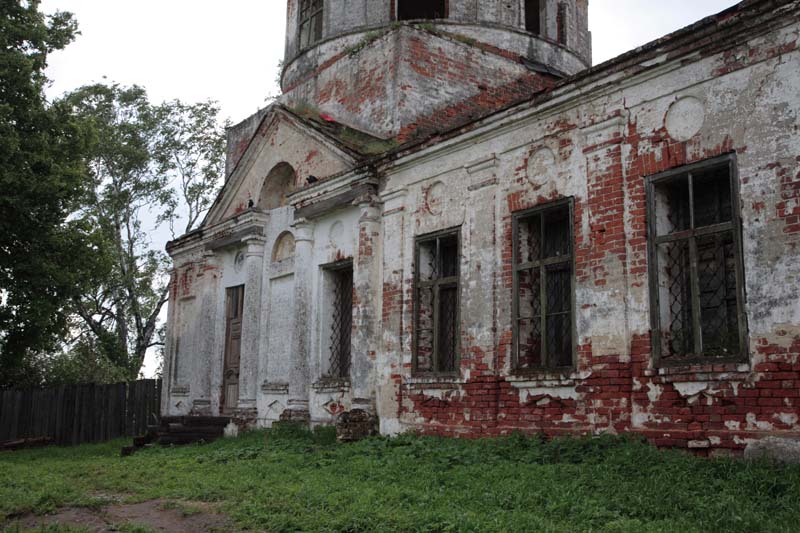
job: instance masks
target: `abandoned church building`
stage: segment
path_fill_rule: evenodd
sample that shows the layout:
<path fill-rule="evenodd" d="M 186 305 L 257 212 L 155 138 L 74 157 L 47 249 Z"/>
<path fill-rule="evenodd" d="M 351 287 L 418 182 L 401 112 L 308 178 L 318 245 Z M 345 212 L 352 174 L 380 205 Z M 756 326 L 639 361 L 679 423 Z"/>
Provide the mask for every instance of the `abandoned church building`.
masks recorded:
<path fill-rule="evenodd" d="M 765 436 L 800 438 L 800 0 L 750 0 L 593 68 L 587 0 L 289 0 L 282 96 L 276 102 L 228 131 L 227 181 L 201 227 L 167 245 L 174 264 L 164 376 L 164 412 L 170 415 L 230 415 L 262 428 L 280 419 L 328 425 L 357 413 L 387 435 L 407 431 L 454 436 L 494 436 L 518 431 L 559 435 L 636 432 L 658 445 L 698 449 L 702 453 L 732 453 Z"/>

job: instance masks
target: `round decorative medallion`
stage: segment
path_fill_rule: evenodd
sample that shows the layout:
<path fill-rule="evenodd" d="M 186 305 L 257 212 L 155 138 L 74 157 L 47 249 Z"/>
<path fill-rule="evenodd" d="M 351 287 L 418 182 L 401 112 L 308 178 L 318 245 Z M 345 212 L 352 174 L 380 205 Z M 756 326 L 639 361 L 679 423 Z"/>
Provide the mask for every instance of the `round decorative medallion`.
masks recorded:
<path fill-rule="evenodd" d="M 705 119 L 705 104 L 698 98 L 690 96 L 680 98 L 673 103 L 667 112 L 665 119 L 665 126 L 667 131 L 672 138 L 681 142 L 687 141 L 696 135 L 702 129 Z"/>
<path fill-rule="evenodd" d="M 444 186 L 443 182 L 437 182 L 428 189 L 426 196 L 426 202 L 429 212 L 434 215 L 439 215 L 443 212 Z"/>
<path fill-rule="evenodd" d="M 331 226 L 329 234 L 329 239 L 332 243 L 336 243 L 340 241 L 344 233 L 344 229 L 342 221 L 337 221 Z"/>
<path fill-rule="evenodd" d="M 528 180 L 532 182 L 541 184 L 541 181 L 551 177 L 556 163 L 556 158 L 554 153 L 549 147 L 542 147 L 530 156 L 528 163 L 527 174 Z"/>
<path fill-rule="evenodd" d="M 236 255 L 234 261 L 234 269 L 237 273 L 242 271 L 245 261 L 245 255 L 243 251 L 239 251 Z"/>

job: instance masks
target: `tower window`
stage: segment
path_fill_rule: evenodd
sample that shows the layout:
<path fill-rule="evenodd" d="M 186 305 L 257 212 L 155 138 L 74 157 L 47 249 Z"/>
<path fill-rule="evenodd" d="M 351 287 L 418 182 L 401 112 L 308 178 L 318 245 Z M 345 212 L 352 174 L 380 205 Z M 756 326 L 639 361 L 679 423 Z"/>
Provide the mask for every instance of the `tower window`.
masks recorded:
<path fill-rule="evenodd" d="M 525 17 L 526 31 L 539 35 L 541 34 L 541 0 L 526 0 L 525 5 Z"/>
<path fill-rule="evenodd" d="M 305 48 L 322 39 L 323 21 L 323 0 L 300 0 L 300 22 L 299 26 L 300 30 L 300 47 Z"/>
<path fill-rule="evenodd" d="M 398 20 L 436 19 L 447 18 L 447 0 L 398 0 L 397 7 L 398 5 Z"/>

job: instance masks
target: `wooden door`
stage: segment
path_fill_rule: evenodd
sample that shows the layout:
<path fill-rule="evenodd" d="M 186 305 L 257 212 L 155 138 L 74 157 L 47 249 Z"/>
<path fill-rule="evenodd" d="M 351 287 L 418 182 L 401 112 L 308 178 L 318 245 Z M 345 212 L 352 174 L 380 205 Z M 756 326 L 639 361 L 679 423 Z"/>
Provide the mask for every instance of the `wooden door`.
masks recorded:
<path fill-rule="evenodd" d="M 221 404 L 223 413 L 229 413 L 237 408 L 239 397 L 239 384 L 243 303 L 244 285 L 236 287 L 228 288 L 226 292 L 226 336 L 223 378 L 222 399 Z"/>

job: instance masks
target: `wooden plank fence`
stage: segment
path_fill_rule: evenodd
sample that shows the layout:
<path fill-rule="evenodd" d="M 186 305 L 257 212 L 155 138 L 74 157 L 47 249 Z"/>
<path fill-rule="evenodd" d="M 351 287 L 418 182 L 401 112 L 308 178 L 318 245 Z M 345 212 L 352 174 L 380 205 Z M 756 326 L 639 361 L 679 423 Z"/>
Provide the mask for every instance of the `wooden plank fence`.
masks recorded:
<path fill-rule="evenodd" d="M 102 442 L 121 437 L 132 437 L 146 433 L 148 425 L 157 425 L 160 414 L 161 392 L 161 380 L 141 380 L 133 382 L 104 385 L 67 385 L 44 389 L 10 390 L 0 390 L 0 442 L 28 439 L 47 438 L 60 445 L 76 445 L 85 443 Z"/>

